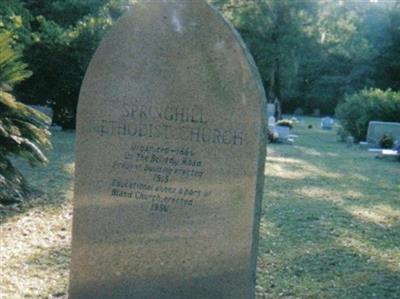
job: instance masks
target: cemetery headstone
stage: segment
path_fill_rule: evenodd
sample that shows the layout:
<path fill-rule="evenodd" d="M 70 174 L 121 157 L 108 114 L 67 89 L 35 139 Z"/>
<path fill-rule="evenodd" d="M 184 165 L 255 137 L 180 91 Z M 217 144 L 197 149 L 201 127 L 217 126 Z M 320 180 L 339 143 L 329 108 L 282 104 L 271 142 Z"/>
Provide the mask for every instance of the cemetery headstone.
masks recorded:
<path fill-rule="evenodd" d="M 333 126 L 334 122 L 334 120 L 330 117 L 325 117 L 321 119 L 321 128 L 325 130 L 331 130 Z"/>
<path fill-rule="evenodd" d="M 346 139 L 346 146 L 349 148 L 353 146 L 354 142 L 354 137 L 352 136 L 348 136 Z"/>
<path fill-rule="evenodd" d="M 298 116 L 302 116 L 304 113 L 302 108 L 298 107 L 298 109 L 297 107 L 293 113 L 293 115 Z"/>
<path fill-rule="evenodd" d="M 271 116 L 274 116 L 276 111 L 275 110 L 275 104 L 268 103 L 267 106 L 267 118 Z"/>
<path fill-rule="evenodd" d="M 275 117 L 274 116 L 270 116 L 268 119 L 268 126 L 275 126 L 276 122 Z"/>
<path fill-rule="evenodd" d="M 290 132 L 290 128 L 286 126 L 278 126 L 280 125 L 276 126 L 276 130 L 279 136 L 279 138 L 283 140 L 287 140 L 289 137 Z"/>
<path fill-rule="evenodd" d="M 368 127 L 367 136 L 367 140 L 366 140 L 369 145 L 377 146 L 379 142 L 379 141 L 383 136 L 384 134 L 388 134 L 392 136 L 394 140 L 394 142 L 399 141 L 400 141 L 400 123 L 396 122 L 388 122 L 374 121 L 370 121 Z"/>
<path fill-rule="evenodd" d="M 320 115 L 320 109 L 314 109 L 314 110 L 312 115 L 316 117 L 319 117 Z"/>
<path fill-rule="evenodd" d="M 97 50 L 89 66 L 81 89 L 77 118 L 76 169 L 74 198 L 72 252 L 69 299 L 104 298 L 202 298 L 254 298 L 255 269 L 260 208 L 263 186 L 265 154 L 264 90 L 255 65 L 239 36 L 225 20 L 204 1 L 147 1 L 137 5 L 115 24 Z"/>
<path fill-rule="evenodd" d="M 300 121 L 296 118 L 298 117 L 292 117 L 291 120 L 293 123 L 299 123 Z"/>

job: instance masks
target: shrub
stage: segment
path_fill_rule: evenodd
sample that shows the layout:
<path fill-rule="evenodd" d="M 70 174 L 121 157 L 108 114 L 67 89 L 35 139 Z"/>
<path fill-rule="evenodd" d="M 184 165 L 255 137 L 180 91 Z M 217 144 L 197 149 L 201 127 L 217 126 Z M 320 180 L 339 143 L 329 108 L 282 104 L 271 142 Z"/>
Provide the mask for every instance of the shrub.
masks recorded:
<path fill-rule="evenodd" d="M 360 141 L 365 140 L 367 133 L 369 121 L 377 121 L 400 122 L 400 92 L 396 92 L 389 89 L 385 91 L 378 89 L 365 89 L 357 93 L 350 95 L 346 95 L 345 101 L 337 106 L 336 111 L 336 116 L 340 121 L 344 129 L 350 133 L 354 137 L 356 141 Z"/>
<path fill-rule="evenodd" d="M 124 12 L 124 0 L 105 1 L 101 0 L 85 1 L 72 0 L 64 1 L 44 1 L 42 9 L 36 10 L 36 1 L 29 1 L 33 12 L 35 32 L 38 38 L 25 46 L 24 57 L 33 71 L 33 76 L 26 80 L 16 88 L 16 96 L 23 99 L 25 103 L 50 106 L 54 110 L 53 123 L 60 125 L 65 129 L 75 129 L 75 118 L 80 87 L 87 67 L 91 58 L 102 38 L 113 23 L 114 19 Z"/>
<path fill-rule="evenodd" d="M 339 126 L 337 130 L 337 135 L 339 136 L 339 140 L 342 142 L 345 142 L 349 136 L 349 133 L 341 126 Z"/>
<path fill-rule="evenodd" d="M 393 148 L 394 144 L 394 138 L 389 134 L 384 134 L 378 142 L 379 146 L 384 149 L 389 149 Z"/>

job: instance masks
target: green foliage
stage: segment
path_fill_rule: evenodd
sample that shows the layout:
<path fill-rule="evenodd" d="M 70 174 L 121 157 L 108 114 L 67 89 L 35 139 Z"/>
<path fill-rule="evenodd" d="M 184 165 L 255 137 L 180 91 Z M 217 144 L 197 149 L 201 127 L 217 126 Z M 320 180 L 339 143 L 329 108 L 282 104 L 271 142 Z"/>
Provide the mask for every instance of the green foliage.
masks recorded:
<path fill-rule="evenodd" d="M 208 0 L 213 4 L 231 21 L 241 34 L 249 48 L 259 69 L 270 102 L 276 97 L 281 101 L 284 112 L 293 112 L 295 108 L 301 107 L 309 114 L 317 107 L 323 114 L 331 114 L 339 102 L 344 99 L 344 95 L 359 91 L 367 87 L 390 88 L 399 90 L 400 72 L 398 54 L 400 50 L 400 31 L 398 26 L 400 18 L 400 2 L 388 1 L 379 1 L 375 3 L 364 1 L 338 1 L 334 0 L 312 1 L 265 0 Z"/>
<path fill-rule="evenodd" d="M 9 157 L 12 155 L 21 157 L 27 160 L 32 166 L 38 164 L 48 162 L 38 146 L 46 147 L 50 146 L 48 127 L 50 121 L 47 116 L 23 104 L 18 102 L 10 92 L 15 84 L 29 76 L 30 72 L 26 70 L 26 65 L 19 61 L 21 54 L 10 46 L 12 40 L 9 34 L 4 32 L 0 34 L 0 203 L 5 204 L 20 200 L 27 190 L 26 182 L 18 170 L 14 167 L 12 162 Z"/>
<path fill-rule="evenodd" d="M 75 117 L 80 86 L 89 62 L 99 43 L 106 31 L 112 24 L 115 18 L 123 12 L 123 0 L 106 1 L 102 0 L 83 1 L 69 0 L 67 1 L 48 1 L 38 4 L 34 1 L 26 1 L 26 7 L 30 9 L 34 20 L 31 25 L 35 30 L 36 40 L 25 45 L 24 58 L 30 66 L 34 75 L 18 86 L 16 90 L 17 96 L 24 99 L 27 103 L 47 105 L 52 106 L 54 113 L 53 122 L 60 125 L 65 129 L 75 129 Z"/>
<path fill-rule="evenodd" d="M 378 142 L 379 146 L 384 149 L 389 149 L 393 148 L 394 144 L 394 137 L 389 134 L 384 134 Z"/>
<path fill-rule="evenodd" d="M 365 140 L 369 121 L 377 121 L 400 122 L 400 92 L 396 92 L 389 89 L 385 91 L 378 89 L 364 89 L 361 92 L 346 96 L 345 101 L 339 105 L 336 110 L 336 116 L 340 121 L 345 130 L 349 132 L 357 141 Z"/>
<path fill-rule="evenodd" d="M 26 69 L 27 65 L 19 61 L 21 54 L 17 52 L 8 45 L 12 43 L 11 34 L 7 32 L 0 33 L 0 87 L 5 88 L 10 88 L 19 82 L 30 76 L 31 72 Z"/>
<path fill-rule="evenodd" d="M 271 102 L 276 98 L 280 100 L 291 97 L 294 97 L 297 92 L 299 82 L 297 79 L 301 71 L 299 62 L 303 53 L 308 53 L 314 48 L 310 39 L 308 32 L 310 31 L 309 24 L 315 22 L 315 17 L 316 3 L 311 1 L 267 0 L 258 1 L 228 0 L 214 0 L 210 2 L 218 7 L 223 13 L 234 25 L 238 29 L 252 54 L 258 67 L 265 86 L 267 91 L 268 100 Z"/>
<path fill-rule="evenodd" d="M 337 130 L 337 134 L 339 138 L 339 139 L 341 142 L 345 142 L 349 136 L 349 132 L 348 132 L 341 126 L 339 126 Z"/>
<path fill-rule="evenodd" d="M 388 29 L 389 33 L 388 42 L 384 43 L 381 51 L 376 63 L 377 71 L 377 80 L 379 84 L 382 88 L 391 88 L 396 90 L 400 90 L 400 61 L 399 57 L 400 49 L 400 1 L 397 1 L 395 7 L 390 11 L 388 19 Z"/>
<path fill-rule="evenodd" d="M 28 44 L 36 37 L 32 33 L 30 23 L 32 20 L 32 16 L 30 13 L 19 0 L 4 0 L 0 2 L 0 32 L 9 32 L 13 40 L 12 42 L 14 47 L 18 47 L 19 49 L 23 49 L 24 45 Z"/>
<path fill-rule="evenodd" d="M 333 0 L 311 1 L 271 0 L 207 0 L 220 10 L 233 24 L 241 34 L 253 56 L 260 72 L 270 103 L 276 98 L 281 102 L 284 113 L 293 112 L 295 108 L 302 107 L 306 114 L 317 108 L 324 114 L 332 114 L 337 104 L 343 101 L 344 96 L 371 87 L 386 89 L 400 90 L 400 63 L 398 57 L 400 50 L 400 1 L 341 1 Z M 33 73 L 31 77 L 15 88 L 15 95 L 26 103 L 48 105 L 54 109 L 54 122 L 66 128 L 74 128 L 78 93 L 88 63 L 99 42 L 107 30 L 124 11 L 127 4 L 135 0 L 51 0 L 47 1 L 27 0 L 2 0 L 0 4 L 0 30 L 11 33 L 13 48 L 23 50 L 23 56 Z"/>
<path fill-rule="evenodd" d="M 46 19 L 55 22 L 61 26 L 66 27 L 74 25 L 81 19 L 88 15 L 97 13 L 98 9 L 105 4 L 106 4 L 107 0 L 87 0 L 83 1 L 79 0 L 54 0 L 46 1 L 28 0 L 24 0 L 25 6 L 30 10 L 33 15 L 38 16 L 42 16 Z"/>

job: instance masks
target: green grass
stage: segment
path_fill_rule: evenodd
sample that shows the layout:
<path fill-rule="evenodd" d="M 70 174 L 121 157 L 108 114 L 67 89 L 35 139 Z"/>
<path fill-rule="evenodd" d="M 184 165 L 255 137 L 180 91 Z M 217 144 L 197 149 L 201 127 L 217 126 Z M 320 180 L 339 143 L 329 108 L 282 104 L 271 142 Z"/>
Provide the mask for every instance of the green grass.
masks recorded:
<path fill-rule="evenodd" d="M 260 234 L 260 241 L 257 274 L 257 298 L 400 298 L 400 163 L 389 159 L 375 159 L 373 155 L 361 150 L 356 146 L 350 149 L 338 142 L 334 131 L 323 131 L 318 128 L 318 118 L 304 118 L 305 124 L 297 124 L 293 132 L 299 136 L 294 146 L 273 144 L 268 147 L 265 189 Z M 8 208 L 1 211 L 0 254 L 1 271 L 0 286 L 0 298 L 61 298 L 67 291 L 70 252 L 72 180 L 74 167 L 73 145 L 74 133 L 55 132 L 53 138 L 54 150 L 48 153 L 50 161 L 49 166 L 32 169 L 20 162 L 25 174 L 35 188 L 44 192 L 35 192 L 35 197 L 21 207 Z M 313 124 L 313 129 L 307 129 L 307 124 Z"/>
<path fill-rule="evenodd" d="M 337 142 L 335 131 L 320 131 L 317 118 L 304 118 L 305 123 L 297 125 L 293 132 L 299 136 L 294 146 L 275 144 L 269 146 L 265 172 L 266 176 L 260 238 L 257 279 L 257 298 L 400 298 L 400 163 L 389 159 L 375 159 L 373 155 L 356 147 L 346 148 L 345 144 Z M 313 129 L 308 129 L 307 124 L 313 124 Z"/>

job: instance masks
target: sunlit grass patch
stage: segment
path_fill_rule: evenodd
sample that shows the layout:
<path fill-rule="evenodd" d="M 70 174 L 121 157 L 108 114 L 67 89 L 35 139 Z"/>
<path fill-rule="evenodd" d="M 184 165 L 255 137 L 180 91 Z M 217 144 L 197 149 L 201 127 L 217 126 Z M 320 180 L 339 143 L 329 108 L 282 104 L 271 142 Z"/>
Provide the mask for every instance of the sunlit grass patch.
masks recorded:
<path fill-rule="evenodd" d="M 358 206 L 347 206 L 346 209 L 350 213 L 356 218 L 364 221 L 373 223 L 378 225 L 382 225 L 386 227 L 390 227 L 397 223 L 397 225 L 400 221 L 400 209 L 395 209 L 391 206 L 387 205 L 373 205 L 366 208 Z"/>
<path fill-rule="evenodd" d="M 355 233 L 351 233 L 349 234 L 344 234 L 349 236 L 338 239 L 338 242 L 345 247 L 352 249 L 353 251 L 363 255 L 367 257 L 369 263 L 373 262 L 381 265 L 391 271 L 398 274 L 400 267 L 400 252 L 398 246 L 395 245 L 384 250 L 381 248 L 376 246 L 369 241 L 364 239 L 358 235 L 353 234 Z"/>
<path fill-rule="evenodd" d="M 272 157 L 267 158 L 267 163 L 270 167 L 265 169 L 265 174 L 271 176 L 287 179 L 319 178 L 323 179 L 326 178 L 339 178 L 341 174 L 330 171 L 325 171 L 314 165 L 304 160 L 285 157 Z"/>
<path fill-rule="evenodd" d="M 265 171 L 266 176 L 260 233 L 257 273 L 257 298 L 363 298 L 400 298 L 400 163 L 393 161 L 376 159 L 356 146 L 349 148 L 338 142 L 334 131 L 323 131 L 317 128 L 318 118 L 304 118 L 305 124 L 295 128 L 294 133 L 298 135 L 295 146 L 270 144 Z M 39 196 L 19 209 L 1 214 L 0 230 L 0 259 L 1 265 L 0 294 L 6 298 L 48 298 L 52 295 L 66 294 L 68 281 L 70 251 L 72 182 L 74 167 L 73 147 L 74 133 L 56 132 L 53 137 L 55 150 L 49 153 L 50 164 L 46 167 L 34 169 L 25 168 L 24 172 L 34 188 L 44 191 Z M 306 128 L 308 123 L 315 124 L 313 129 Z"/>
<path fill-rule="evenodd" d="M 259 252 L 257 278 L 258 289 L 256 298 L 400 298 L 400 221 L 398 213 L 400 209 L 400 164 L 395 161 L 375 159 L 373 155 L 355 145 L 351 149 L 338 142 L 334 131 L 323 131 L 318 128 L 319 118 L 302 118 L 304 123 L 295 127 L 294 134 L 299 135 L 294 146 L 271 144 L 265 170 L 266 178 L 262 220 L 266 223 L 267 228 L 262 230 Z M 312 124 L 314 129 L 308 129 L 307 124 Z"/>
<path fill-rule="evenodd" d="M 342 203 L 343 201 L 343 196 L 340 192 L 336 192 L 337 190 L 332 189 L 325 186 L 319 187 L 310 186 L 310 187 L 305 186 L 295 191 L 298 196 L 306 198 L 310 198 L 314 200 L 329 201 L 337 203 Z"/>

